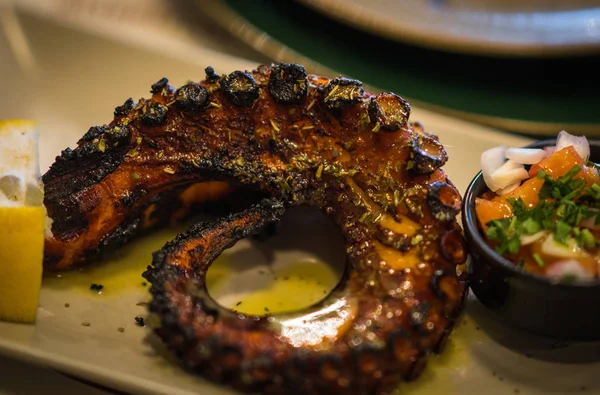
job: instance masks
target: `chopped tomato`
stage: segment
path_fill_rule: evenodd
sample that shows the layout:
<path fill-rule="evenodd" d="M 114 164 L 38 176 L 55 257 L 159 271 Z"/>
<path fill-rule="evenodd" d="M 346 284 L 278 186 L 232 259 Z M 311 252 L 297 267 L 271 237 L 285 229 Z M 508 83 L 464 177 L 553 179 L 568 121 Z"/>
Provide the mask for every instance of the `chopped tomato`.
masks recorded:
<path fill-rule="evenodd" d="M 586 160 L 580 156 L 573 146 L 568 146 L 549 155 L 538 163 L 531 166 L 529 172 L 529 178 L 521 183 L 518 187 L 511 192 L 503 195 L 497 195 L 492 192 L 487 192 L 475 200 L 475 210 L 478 221 L 484 232 L 488 230 L 486 224 L 495 219 L 511 218 L 514 214 L 509 199 L 522 199 L 524 206 L 531 209 L 537 206 L 540 200 L 539 195 L 547 177 L 536 178 L 542 171 L 551 178 L 555 180 L 570 173 L 574 167 L 579 166 L 581 170 L 576 173 L 573 178 L 585 181 L 588 186 L 596 184 L 600 185 L 600 174 L 595 165 L 587 166 Z M 515 263 L 521 264 L 526 270 L 536 273 L 549 275 L 552 270 L 556 271 L 562 268 L 557 266 L 566 259 L 561 255 L 544 247 L 548 239 L 545 235 L 549 234 L 551 228 L 538 222 L 535 228 L 528 227 L 536 235 L 542 234 L 541 238 L 524 242 L 518 246 L 518 253 L 514 253 L 514 244 L 512 253 L 505 252 L 504 256 Z M 584 278 L 598 276 L 598 248 L 594 245 L 590 247 L 587 242 L 576 248 L 581 249 L 577 258 L 578 271 L 573 275 Z M 560 202 L 556 202 L 554 198 L 548 197 L 546 200 L 549 210 L 535 213 L 545 215 L 558 210 Z M 519 224 L 524 224 L 524 216 L 514 222 L 513 229 L 519 237 L 527 236 L 529 231 L 519 228 Z M 578 185 L 570 183 L 560 186 L 568 188 L 571 193 L 578 190 Z M 500 239 L 492 236 L 492 240 L 488 240 L 488 244 L 500 243 Z M 576 244 L 575 236 L 569 231 L 569 240 Z M 578 197 L 570 195 L 571 201 L 575 203 L 579 202 Z M 502 248 L 509 247 L 507 240 L 502 240 Z M 506 228 L 507 224 L 503 224 L 499 226 L 510 232 L 511 227 Z M 597 240 L 598 234 L 592 236 Z M 541 225 L 546 227 L 540 231 Z M 571 269 L 565 266 L 564 270 Z M 527 221 L 533 217 L 527 217 Z"/>
<path fill-rule="evenodd" d="M 532 170 L 534 166 L 539 166 L 539 167 L 535 173 L 539 172 L 539 169 L 543 169 L 546 173 L 555 179 L 568 173 L 574 166 L 578 165 L 582 167 L 582 169 L 585 164 L 583 160 L 572 145 L 564 148 L 541 160 L 537 165 L 532 165 Z"/>
<path fill-rule="evenodd" d="M 508 217 L 512 215 L 512 209 L 510 205 L 505 201 L 487 200 L 479 198 L 476 198 L 476 204 L 475 208 L 477 217 L 479 221 L 480 225 L 485 232 L 487 229 L 486 223 L 490 221 L 495 219 L 499 219 Z"/>
<path fill-rule="evenodd" d="M 510 198 L 516 199 L 521 198 L 526 207 L 534 207 L 539 201 L 539 193 L 544 181 L 536 178 L 531 178 L 526 180 L 517 188 L 513 191 L 505 195 L 497 196 L 490 200 L 478 198 L 476 200 L 476 213 L 484 232 L 487 228 L 484 224 L 494 219 L 499 219 L 508 217 L 512 215 L 512 206 L 506 201 Z"/>
<path fill-rule="evenodd" d="M 538 163 L 531 166 L 529 171 L 530 177 L 534 177 L 542 170 L 554 179 L 565 175 L 575 166 L 579 165 L 583 169 L 573 178 L 584 178 L 589 186 L 600 182 L 597 173 L 587 166 L 583 159 L 577 152 L 573 146 L 568 146 L 555 152 Z"/>
<path fill-rule="evenodd" d="M 510 198 L 516 199 L 521 198 L 526 207 L 531 208 L 537 205 L 539 201 L 539 193 L 545 181 L 540 179 L 535 178 L 531 178 L 526 180 L 517 188 L 513 191 L 505 195 L 498 196 L 493 199 L 495 201 L 501 201 L 506 202 Z"/>

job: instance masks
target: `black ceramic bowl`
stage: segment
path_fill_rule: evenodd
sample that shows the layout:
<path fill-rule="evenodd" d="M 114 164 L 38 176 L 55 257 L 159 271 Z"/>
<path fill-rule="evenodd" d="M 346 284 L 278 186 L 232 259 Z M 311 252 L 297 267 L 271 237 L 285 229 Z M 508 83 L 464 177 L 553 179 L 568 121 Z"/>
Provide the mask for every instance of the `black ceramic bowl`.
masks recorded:
<path fill-rule="evenodd" d="M 497 317 L 506 324 L 532 333 L 565 341 L 589 341 L 600 340 L 600 281 L 573 283 L 557 283 L 545 277 L 526 271 L 504 258 L 487 245 L 477 221 L 475 210 L 475 198 L 481 195 L 488 190 L 480 171 L 468 187 L 463 200 L 462 217 L 465 234 L 471 256 L 468 270 L 470 287 L 481 303 L 494 312 Z M 600 162 L 600 140 L 590 141 L 592 161 Z M 537 148 L 555 144 L 555 140 L 546 140 L 537 142 L 528 146 Z"/>

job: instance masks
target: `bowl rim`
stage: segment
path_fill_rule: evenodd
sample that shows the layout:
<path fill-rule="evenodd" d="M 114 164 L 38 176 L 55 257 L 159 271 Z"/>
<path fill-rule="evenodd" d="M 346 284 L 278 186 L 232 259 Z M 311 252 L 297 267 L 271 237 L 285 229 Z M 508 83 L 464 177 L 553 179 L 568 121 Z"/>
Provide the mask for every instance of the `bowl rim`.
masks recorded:
<path fill-rule="evenodd" d="M 584 289 L 600 287 L 600 279 L 596 279 L 569 283 L 561 282 L 539 274 L 533 273 L 517 266 L 494 250 L 485 240 L 482 234 L 477 221 L 475 210 L 475 198 L 479 196 L 488 189 L 486 185 L 480 170 L 469 184 L 463 198 L 462 207 L 462 219 L 464 230 L 481 249 L 488 263 L 496 266 L 506 271 L 515 276 L 520 276 L 525 280 L 530 281 L 543 286 L 550 286 L 554 288 L 573 289 Z M 522 148 L 539 148 L 555 144 L 557 139 L 548 139 L 534 142 Z M 588 139 L 590 144 L 600 149 L 600 139 Z M 479 195 L 475 195 L 475 189 L 483 189 Z"/>

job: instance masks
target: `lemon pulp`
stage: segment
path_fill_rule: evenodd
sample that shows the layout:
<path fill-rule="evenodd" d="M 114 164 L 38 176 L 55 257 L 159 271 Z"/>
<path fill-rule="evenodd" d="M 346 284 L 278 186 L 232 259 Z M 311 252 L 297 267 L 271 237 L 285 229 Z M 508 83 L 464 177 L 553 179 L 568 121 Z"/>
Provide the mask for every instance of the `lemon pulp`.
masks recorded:
<path fill-rule="evenodd" d="M 43 191 L 40 180 L 38 145 L 38 134 L 35 122 L 24 120 L 12 120 L 8 121 L 0 121 L 0 320 L 28 323 L 35 322 L 42 279 L 42 266 L 46 217 L 46 212 L 43 206 Z"/>

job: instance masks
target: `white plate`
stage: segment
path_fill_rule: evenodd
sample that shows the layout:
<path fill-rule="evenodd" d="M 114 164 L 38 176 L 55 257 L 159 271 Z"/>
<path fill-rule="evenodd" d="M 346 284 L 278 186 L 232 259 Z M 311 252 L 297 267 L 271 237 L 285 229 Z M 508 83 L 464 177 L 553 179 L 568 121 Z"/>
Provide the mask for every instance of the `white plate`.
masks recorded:
<path fill-rule="evenodd" d="M 600 51 L 600 1 L 596 0 L 484 0 L 408 0 L 400 1 L 378 0 L 299 0 L 299 1 L 343 22 L 395 40 L 441 49 L 478 54 L 529 55 L 541 56 L 593 52 Z"/>
<path fill-rule="evenodd" d="M 189 394 L 226 394 L 232 391 L 186 373 L 166 355 L 150 331 L 135 324 L 134 317 L 145 315 L 145 307 L 136 305 L 149 299 L 139 275 L 150 259 L 150 252 L 172 237 L 176 230 L 171 228 L 127 247 L 120 254 L 121 262 L 113 261 L 83 272 L 45 278 L 40 301 L 38 320 L 35 326 L 0 323 L 0 354 L 43 365 L 113 388 L 134 393 Z M 254 63 L 199 49 L 195 64 L 84 35 L 31 17 L 22 17 L 22 27 L 34 67 L 28 69 L 9 51 L 4 37 L 0 35 L 0 73 L 3 77 L 5 93 L 0 101 L 0 118 L 27 117 L 40 120 L 43 170 L 47 168 L 62 148 L 73 144 L 91 125 L 104 123 L 110 119 L 114 107 L 129 97 L 147 96 L 150 84 L 167 75 L 175 86 L 203 76 L 203 68 L 210 64 L 219 72 L 255 67 Z M 552 343 L 498 328 L 476 301 L 470 300 L 464 319 L 453 334 L 446 351 L 441 357 L 432 357 L 430 366 L 421 379 L 405 387 L 413 394 L 478 394 L 503 395 L 518 392 L 523 394 L 578 393 L 600 394 L 600 365 L 592 359 L 600 353 L 597 346 L 570 346 L 553 350 Z M 281 276 L 289 264 L 312 259 L 339 262 L 339 253 L 320 214 L 303 215 L 297 211 L 287 216 L 282 236 L 269 242 L 277 247 L 274 265 L 269 266 L 261 252 L 243 241 L 228 252 L 230 263 L 240 270 L 233 278 L 221 282 L 214 292 L 224 304 L 235 305 L 251 283 L 260 287 L 272 285 L 273 274 Z M 529 141 L 500 133 L 415 108 L 412 119 L 422 121 L 427 129 L 439 135 L 451 156 L 445 170 L 462 191 L 479 167 L 479 153 L 497 144 L 522 145 Z M 316 266 L 322 271 L 321 280 L 306 278 L 313 298 L 336 279 L 323 266 Z M 106 291 L 99 295 L 89 289 L 91 283 L 103 283 Z M 310 236 L 305 247 L 297 244 L 296 232 Z"/>

